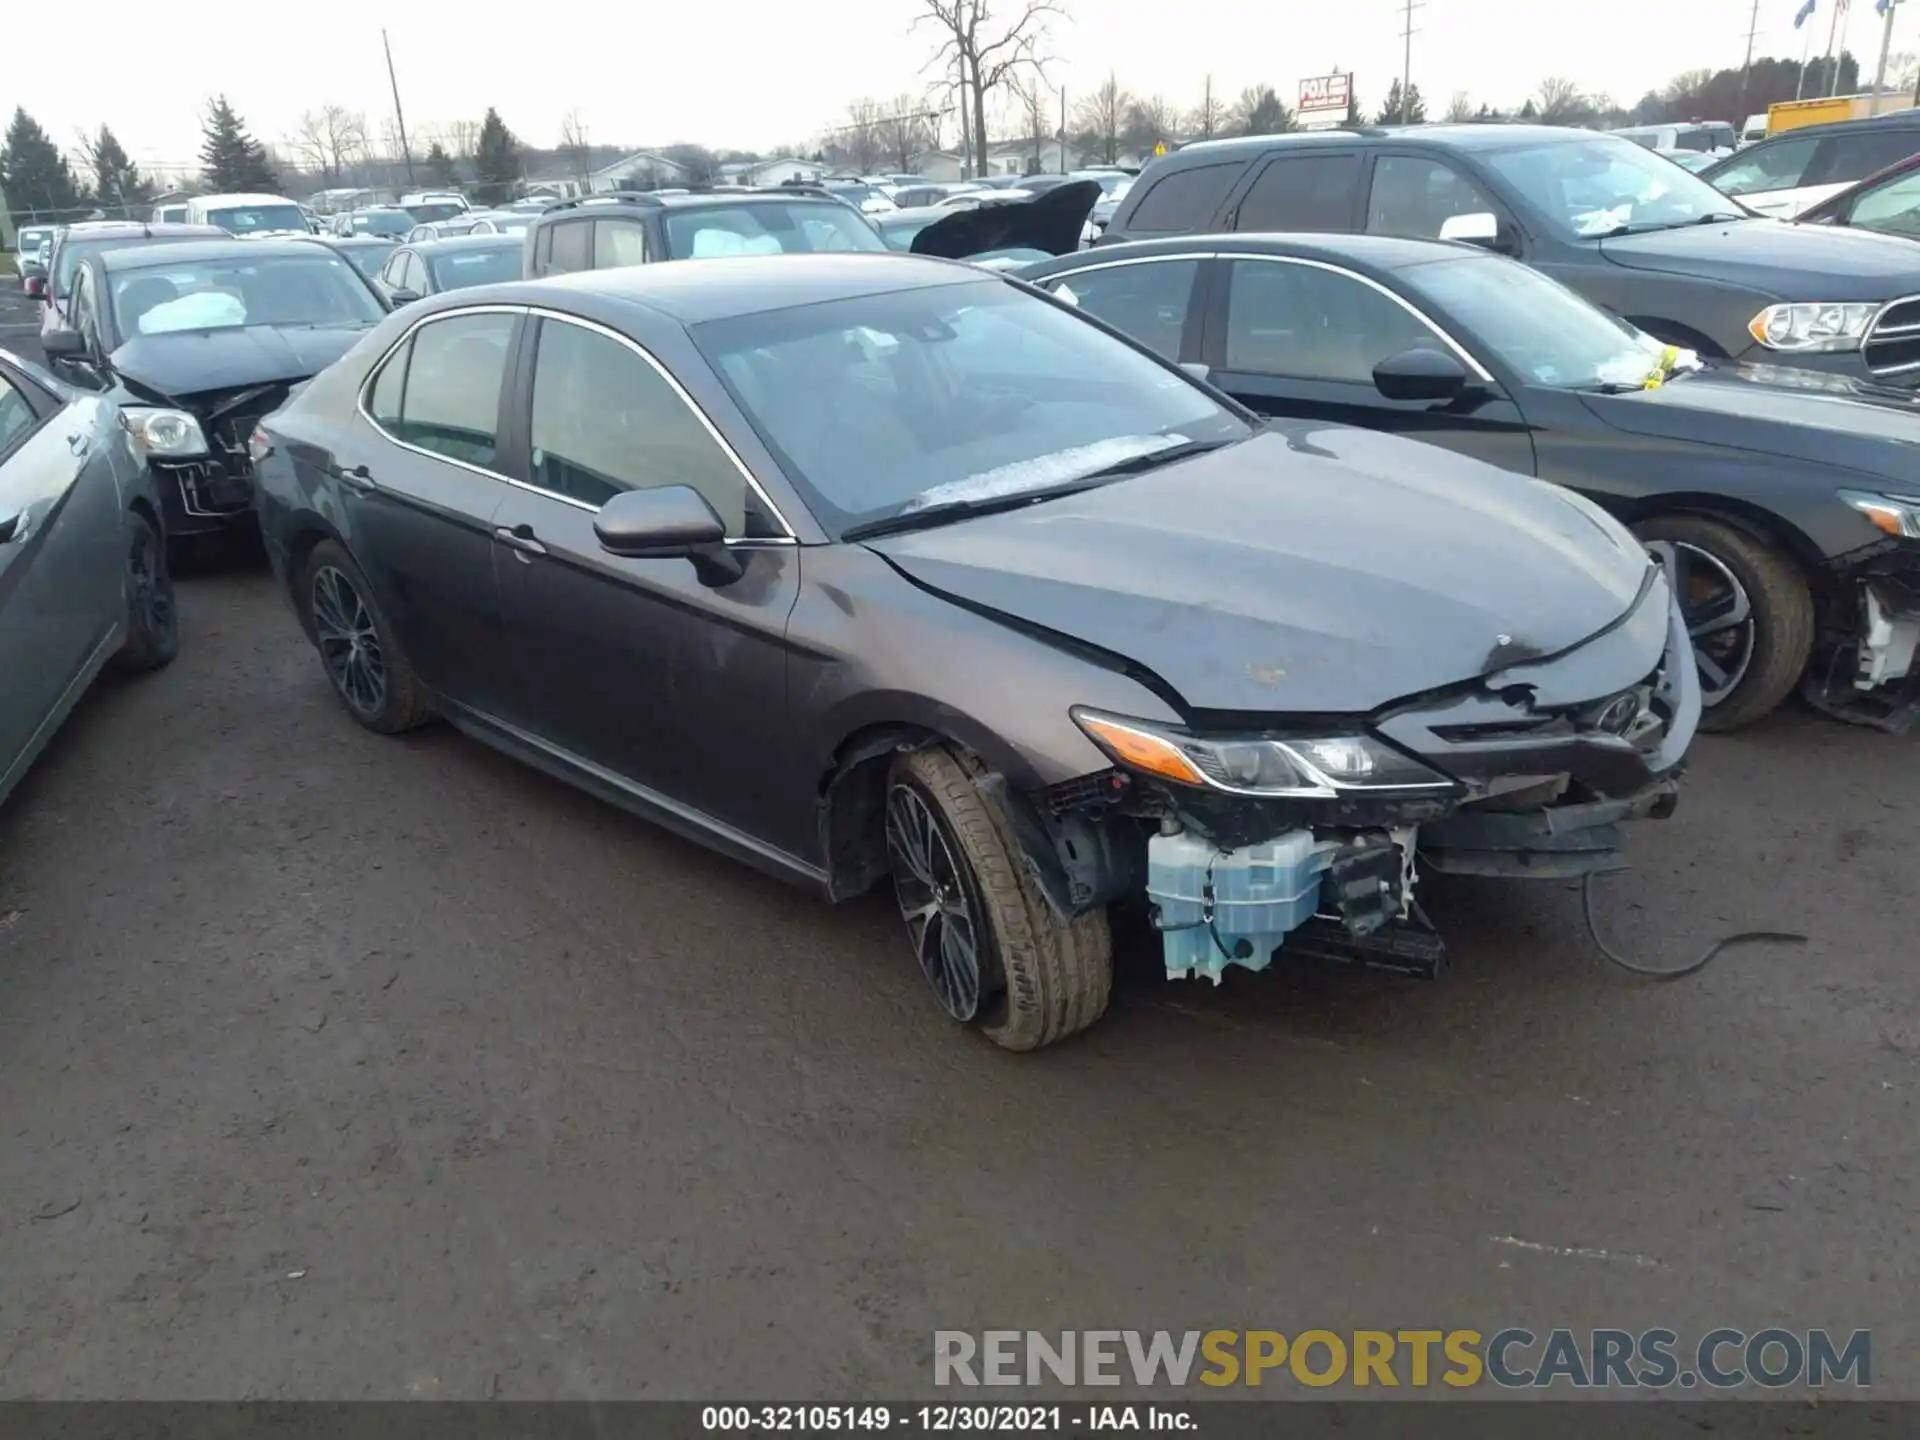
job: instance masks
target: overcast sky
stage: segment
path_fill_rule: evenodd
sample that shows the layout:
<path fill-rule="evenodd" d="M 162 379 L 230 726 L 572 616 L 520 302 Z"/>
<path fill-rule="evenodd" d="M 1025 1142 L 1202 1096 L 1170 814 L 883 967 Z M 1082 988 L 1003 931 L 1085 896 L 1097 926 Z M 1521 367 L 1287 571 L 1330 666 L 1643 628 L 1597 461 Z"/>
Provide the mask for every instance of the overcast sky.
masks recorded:
<path fill-rule="evenodd" d="M 554 145 L 566 113 L 576 109 L 593 142 L 653 146 L 680 140 L 752 150 L 806 140 L 843 121 L 849 99 L 922 91 L 936 38 L 930 26 L 912 26 L 919 0 L 832 0 L 816 5 L 739 0 L 654 6 L 501 4 L 461 0 L 413 0 L 405 5 L 275 3 L 271 0 L 96 0 L 81 68 L 57 63 L 59 24 L 38 27 L 53 48 L 10 69 L 0 105 L 22 104 L 69 148 L 81 131 L 107 122 L 142 165 L 193 165 L 204 94 L 223 88 L 258 137 L 273 143 L 293 129 L 303 109 L 330 102 L 365 111 L 375 125 L 391 111 L 378 24 L 387 23 L 409 128 L 421 137 L 493 105 L 527 143 Z M 1352 71 L 1363 105 L 1375 109 L 1401 67 L 1400 0 L 1177 0 L 1063 0 L 1070 15 L 1050 23 L 1048 78 L 1073 100 L 1112 71 L 1124 87 L 1190 108 L 1210 71 L 1218 94 L 1265 82 L 1292 104 L 1299 79 L 1338 67 Z M 1433 110 L 1459 89 L 1497 105 L 1516 105 L 1549 73 L 1629 103 L 1682 70 L 1738 65 L 1754 0 L 1428 0 L 1415 12 L 1412 75 Z M 1824 50 L 1833 0 L 1799 33 L 1791 24 L 1800 0 L 1760 0 L 1756 53 L 1798 57 L 1806 40 Z M 1849 42 L 1871 74 L 1881 24 L 1870 0 L 1853 0 Z M 1920 0 L 1906 0 L 1896 15 L 1895 51 L 1920 49 Z"/>

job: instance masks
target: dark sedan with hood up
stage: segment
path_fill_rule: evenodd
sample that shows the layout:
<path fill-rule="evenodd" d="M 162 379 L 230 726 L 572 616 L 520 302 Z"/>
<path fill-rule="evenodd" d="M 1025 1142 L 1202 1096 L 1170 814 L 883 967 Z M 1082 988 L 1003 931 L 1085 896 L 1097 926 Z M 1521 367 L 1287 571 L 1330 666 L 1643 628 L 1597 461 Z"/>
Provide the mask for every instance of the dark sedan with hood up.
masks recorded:
<path fill-rule="evenodd" d="M 185 243 L 104 251 L 87 257 L 74 275 L 68 315 L 71 327 L 46 332 L 41 341 L 50 363 L 63 378 L 138 405 L 171 406 L 195 418 L 198 432 L 146 437 L 145 448 L 161 481 L 169 538 L 216 535 L 251 523 L 252 475 L 246 442 L 257 419 L 285 401 L 291 389 L 337 359 L 388 312 L 350 261 L 328 247 L 302 239 Z"/>
<path fill-rule="evenodd" d="M 1731 729 L 1769 714 L 1796 686 L 1827 712 L 1900 731 L 1920 719 L 1920 501 L 1915 476 L 1920 424 L 1910 393 L 1789 366 L 1708 362 L 1667 348 L 1534 270 L 1469 246 L 1376 236 L 1215 236 L 1108 247 L 1018 272 L 1175 360 L 1207 367 L 1213 383 L 1262 414 L 1390 430 L 1583 491 L 1629 524 L 1671 567 L 1688 609 L 1710 728 Z"/>
<path fill-rule="evenodd" d="M 1275 428 L 1068 304 L 971 265 L 903 255 L 827 254 L 639 265 L 410 304 L 263 423 L 253 439 L 268 556 L 345 707 L 368 728 L 395 733 L 441 715 L 474 736 L 696 839 L 839 900 L 891 878 L 914 956 L 946 1010 L 1009 1048 L 1030 1049 L 1087 1026 L 1104 1011 L 1112 972 L 1107 907 L 1144 895 L 1163 927 L 1168 973 L 1216 979 L 1228 963 L 1260 970 L 1290 935 L 1428 971 L 1441 953 L 1413 894 L 1422 869 L 1562 877 L 1618 868 L 1625 820 L 1668 813 L 1701 707 L 1683 619 L 1662 570 L 1624 528 L 1579 495 L 1387 435 L 1310 423 Z"/>

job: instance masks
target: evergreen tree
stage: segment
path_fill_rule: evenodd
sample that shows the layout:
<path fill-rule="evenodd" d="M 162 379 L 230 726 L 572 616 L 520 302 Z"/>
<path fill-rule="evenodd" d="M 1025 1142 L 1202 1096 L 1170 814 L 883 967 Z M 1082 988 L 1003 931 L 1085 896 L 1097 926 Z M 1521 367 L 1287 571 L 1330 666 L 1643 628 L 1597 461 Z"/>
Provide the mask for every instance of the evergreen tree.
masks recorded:
<path fill-rule="evenodd" d="M 477 138 L 473 163 L 476 197 L 484 203 L 493 204 L 503 203 L 510 197 L 514 184 L 521 178 L 522 158 L 520 144 L 492 106 L 486 112 Z"/>
<path fill-rule="evenodd" d="M 457 164 L 438 140 L 432 142 L 423 162 L 425 170 L 433 183 L 442 187 L 452 188 L 458 181 Z"/>
<path fill-rule="evenodd" d="M 85 190 L 77 181 L 70 166 L 41 127 L 23 108 L 17 108 L 6 133 L 4 148 L 0 146 L 0 188 L 4 189 L 17 215 L 26 212 L 72 210 L 84 203 Z"/>
<path fill-rule="evenodd" d="M 1417 84 L 1408 86 L 1405 92 L 1407 114 L 1403 120 L 1402 112 L 1403 92 L 1401 79 L 1396 78 L 1392 82 L 1376 122 L 1381 125 L 1416 124 L 1424 123 L 1427 118 L 1422 98 Z"/>
<path fill-rule="evenodd" d="M 221 94 L 211 101 L 204 123 L 201 155 L 204 184 L 214 193 L 274 192 L 280 187 L 279 178 L 264 146 L 249 134 L 242 120 Z"/>
<path fill-rule="evenodd" d="M 111 211 L 128 212 L 131 207 L 149 202 L 153 194 L 153 186 L 138 170 L 111 129 L 103 124 L 94 140 L 83 142 L 88 162 L 95 176 L 95 191 L 99 204 Z"/>

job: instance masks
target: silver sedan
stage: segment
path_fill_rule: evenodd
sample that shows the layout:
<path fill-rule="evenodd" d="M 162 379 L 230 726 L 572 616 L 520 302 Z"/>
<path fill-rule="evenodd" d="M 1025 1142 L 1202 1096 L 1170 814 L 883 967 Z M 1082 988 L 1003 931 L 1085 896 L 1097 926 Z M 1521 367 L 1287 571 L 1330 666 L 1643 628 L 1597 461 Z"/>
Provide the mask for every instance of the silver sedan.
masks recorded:
<path fill-rule="evenodd" d="M 157 669 L 174 658 L 178 631 L 159 500 L 143 448 L 150 436 L 178 445 L 184 426 L 199 434 L 194 418 L 169 409 L 121 407 L 71 388 L 7 352 L 0 351 L 0 678 L 0 800 L 1 804 L 101 669 L 111 661 L 135 670 Z"/>

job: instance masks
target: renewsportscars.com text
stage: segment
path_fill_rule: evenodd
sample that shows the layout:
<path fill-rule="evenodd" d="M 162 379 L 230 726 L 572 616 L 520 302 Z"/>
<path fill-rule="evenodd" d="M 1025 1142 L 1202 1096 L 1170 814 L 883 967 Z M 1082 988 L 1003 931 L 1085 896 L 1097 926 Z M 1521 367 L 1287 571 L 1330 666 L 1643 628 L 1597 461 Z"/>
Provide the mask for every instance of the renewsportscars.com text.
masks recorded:
<path fill-rule="evenodd" d="M 1750 1332 L 1733 1328 L 1713 1329 L 1687 1345 L 1670 1329 L 1554 1329 L 1541 1335 L 1519 1327 L 1485 1333 L 1469 1329 L 1246 1331 L 935 1331 L 934 1380 L 937 1386 L 1170 1386 L 1253 1387 L 1276 1385 L 1423 1388 L 1434 1387 L 1696 1389 L 1845 1385 L 1862 1389 L 1871 1385 L 1871 1332 L 1857 1329 L 1840 1338 L 1823 1329 L 1798 1331 L 1773 1326 Z"/>

